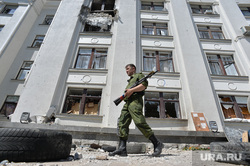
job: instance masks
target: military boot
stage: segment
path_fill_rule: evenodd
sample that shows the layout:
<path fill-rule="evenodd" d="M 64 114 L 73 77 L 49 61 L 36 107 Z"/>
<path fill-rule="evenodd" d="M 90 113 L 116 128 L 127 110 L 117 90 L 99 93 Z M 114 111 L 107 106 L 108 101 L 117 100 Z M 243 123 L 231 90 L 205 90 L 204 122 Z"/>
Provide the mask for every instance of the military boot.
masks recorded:
<path fill-rule="evenodd" d="M 113 156 L 117 155 L 122 156 L 127 156 L 126 144 L 127 140 L 124 140 L 120 139 L 119 145 L 117 150 L 114 151 L 109 153 L 109 156 Z"/>
<path fill-rule="evenodd" d="M 160 155 L 162 151 L 163 146 L 164 147 L 163 143 L 158 140 L 155 136 L 154 134 L 150 136 L 149 139 L 153 144 L 154 146 L 154 154 L 153 152 L 152 156 L 156 157 Z"/>

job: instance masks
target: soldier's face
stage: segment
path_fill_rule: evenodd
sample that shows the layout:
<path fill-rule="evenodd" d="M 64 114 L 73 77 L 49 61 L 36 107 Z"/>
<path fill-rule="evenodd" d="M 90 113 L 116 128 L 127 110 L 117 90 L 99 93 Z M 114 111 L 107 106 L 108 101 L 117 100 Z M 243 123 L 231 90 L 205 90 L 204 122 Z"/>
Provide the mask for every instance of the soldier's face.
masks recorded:
<path fill-rule="evenodd" d="M 135 68 L 130 66 L 127 66 L 126 68 L 126 72 L 128 76 L 132 76 L 135 72 Z"/>

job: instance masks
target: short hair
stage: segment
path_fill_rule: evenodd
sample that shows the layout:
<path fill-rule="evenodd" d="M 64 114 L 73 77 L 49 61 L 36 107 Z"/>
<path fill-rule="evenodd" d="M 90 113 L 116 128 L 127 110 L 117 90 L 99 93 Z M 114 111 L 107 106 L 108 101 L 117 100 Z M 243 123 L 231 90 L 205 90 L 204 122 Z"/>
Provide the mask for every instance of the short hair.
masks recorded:
<path fill-rule="evenodd" d="M 127 68 L 128 66 L 133 67 L 134 67 L 136 71 L 136 66 L 133 64 L 128 64 L 124 67 Z"/>

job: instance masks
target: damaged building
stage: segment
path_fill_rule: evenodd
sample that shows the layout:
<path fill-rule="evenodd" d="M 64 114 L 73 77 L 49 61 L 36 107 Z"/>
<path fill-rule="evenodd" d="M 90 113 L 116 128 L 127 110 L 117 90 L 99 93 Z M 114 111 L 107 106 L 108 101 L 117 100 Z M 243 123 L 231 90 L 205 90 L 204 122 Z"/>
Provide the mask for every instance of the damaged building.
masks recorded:
<path fill-rule="evenodd" d="M 153 70 L 159 70 L 152 78 L 148 79 L 149 85 L 143 98 L 144 102 L 144 114 L 148 123 L 159 137 L 165 142 L 196 142 L 207 143 L 213 140 L 225 140 L 224 127 L 247 129 L 250 127 L 249 99 L 250 93 L 250 84 L 249 80 L 250 72 L 250 37 L 250 0 L 108 0 L 0 0 L 0 123 L 0 127 L 49 128 L 71 132 L 78 138 L 115 140 L 117 122 L 123 103 L 117 106 L 112 102 L 123 93 L 128 78 L 125 71 L 125 65 L 131 63 L 137 65 L 137 72 L 141 72 L 146 75 Z M 132 122 L 130 126 L 131 132 L 131 140 L 143 140 L 139 131 Z"/>

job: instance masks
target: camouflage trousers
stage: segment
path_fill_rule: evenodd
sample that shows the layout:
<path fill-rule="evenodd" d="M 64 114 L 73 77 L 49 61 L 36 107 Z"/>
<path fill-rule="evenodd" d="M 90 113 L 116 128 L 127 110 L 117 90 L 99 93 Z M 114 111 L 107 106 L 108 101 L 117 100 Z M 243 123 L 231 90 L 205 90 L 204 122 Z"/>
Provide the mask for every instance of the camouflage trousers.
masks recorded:
<path fill-rule="evenodd" d="M 118 135 L 121 139 L 126 140 L 128 139 L 129 131 L 129 126 L 131 123 L 132 119 L 137 127 L 142 133 L 146 138 L 148 138 L 153 134 L 154 134 L 152 130 L 149 125 L 148 125 L 142 112 L 143 104 L 143 102 L 142 97 L 138 97 L 134 99 L 129 98 L 128 102 L 127 100 L 121 111 L 121 114 L 118 120 Z"/>

